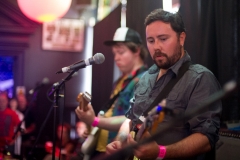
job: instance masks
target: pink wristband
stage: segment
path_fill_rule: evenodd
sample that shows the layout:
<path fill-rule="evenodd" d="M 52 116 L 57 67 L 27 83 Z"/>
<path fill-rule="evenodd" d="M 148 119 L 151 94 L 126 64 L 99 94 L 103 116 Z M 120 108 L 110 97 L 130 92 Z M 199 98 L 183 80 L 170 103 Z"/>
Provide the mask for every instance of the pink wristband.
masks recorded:
<path fill-rule="evenodd" d="M 159 151 L 158 158 L 164 159 L 163 158 L 165 157 L 166 151 L 166 147 L 164 146 L 159 145 Z"/>
<path fill-rule="evenodd" d="M 100 119 L 97 117 L 95 117 L 93 122 L 92 125 L 94 127 L 96 127 L 98 124 Z"/>

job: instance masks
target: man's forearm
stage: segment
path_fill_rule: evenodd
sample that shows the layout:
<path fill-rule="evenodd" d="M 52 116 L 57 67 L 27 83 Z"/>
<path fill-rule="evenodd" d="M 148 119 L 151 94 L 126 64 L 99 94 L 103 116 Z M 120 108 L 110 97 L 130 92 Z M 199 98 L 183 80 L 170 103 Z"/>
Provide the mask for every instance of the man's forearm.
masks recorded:
<path fill-rule="evenodd" d="M 118 131 L 122 124 L 126 119 L 127 118 L 123 115 L 124 116 L 116 116 L 107 118 L 103 118 L 101 117 L 97 126 L 98 127 L 102 129 L 105 129 L 111 131 Z"/>
<path fill-rule="evenodd" d="M 171 145 L 166 146 L 166 154 L 165 158 L 179 158 L 190 157 L 203 153 L 207 152 L 211 150 L 211 147 L 208 138 L 204 135 L 200 133 L 194 133 L 188 137 L 178 142 Z"/>
<path fill-rule="evenodd" d="M 127 137 L 130 132 L 131 124 L 132 124 L 130 119 L 127 119 L 126 117 L 126 119 L 122 124 L 118 132 L 118 134 L 115 139 L 115 140 L 123 142 L 126 141 Z"/>

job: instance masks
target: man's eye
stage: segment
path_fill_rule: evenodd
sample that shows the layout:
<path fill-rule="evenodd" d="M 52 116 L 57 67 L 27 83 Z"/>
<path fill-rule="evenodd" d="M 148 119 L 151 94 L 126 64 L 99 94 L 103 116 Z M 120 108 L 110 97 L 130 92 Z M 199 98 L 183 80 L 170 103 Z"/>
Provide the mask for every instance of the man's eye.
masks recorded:
<path fill-rule="evenodd" d="M 148 43 L 154 43 L 154 41 L 152 40 L 148 40 Z"/>
<path fill-rule="evenodd" d="M 125 49 L 124 51 L 119 51 L 118 53 L 121 55 L 125 53 Z"/>
<path fill-rule="evenodd" d="M 159 40 L 164 41 L 168 38 L 162 38 Z"/>

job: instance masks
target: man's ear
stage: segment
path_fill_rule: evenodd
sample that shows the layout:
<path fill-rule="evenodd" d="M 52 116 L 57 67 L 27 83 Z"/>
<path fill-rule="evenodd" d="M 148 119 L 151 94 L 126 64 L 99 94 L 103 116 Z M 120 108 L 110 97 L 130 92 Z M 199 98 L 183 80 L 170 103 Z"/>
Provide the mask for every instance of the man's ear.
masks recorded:
<path fill-rule="evenodd" d="M 184 46 L 186 35 L 186 33 L 185 32 L 181 32 L 181 34 L 179 36 L 180 45 L 183 46 Z"/>

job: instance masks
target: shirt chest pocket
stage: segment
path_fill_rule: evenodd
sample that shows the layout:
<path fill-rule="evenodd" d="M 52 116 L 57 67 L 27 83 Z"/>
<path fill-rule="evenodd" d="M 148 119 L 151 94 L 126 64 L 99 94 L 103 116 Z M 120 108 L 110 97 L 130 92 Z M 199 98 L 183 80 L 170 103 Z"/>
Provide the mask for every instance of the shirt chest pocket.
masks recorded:
<path fill-rule="evenodd" d="M 139 93 L 138 91 L 139 95 L 145 95 L 147 93 L 148 89 L 146 88 L 143 88 L 139 89 Z"/>
<path fill-rule="evenodd" d="M 146 101 L 148 96 L 148 88 L 138 88 L 135 93 L 135 99 L 137 99 L 138 103 L 142 103 Z"/>
<path fill-rule="evenodd" d="M 144 86 L 146 85 L 143 83 L 140 85 L 138 82 L 135 87 L 136 88 L 135 93 L 135 95 L 141 96 L 145 96 L 146 95 L 148 90 L 148 86 Z"/>
<path fill-rule="evenodd" d="M 166 102 L 168 107 L 173 110 L 176 114 L 179 114 L 185 111 L 185 106 L 186 106 L 183 99 L 181 92 L 170 92 L 167 98 L 166 97 L 167 102 Z"/>

